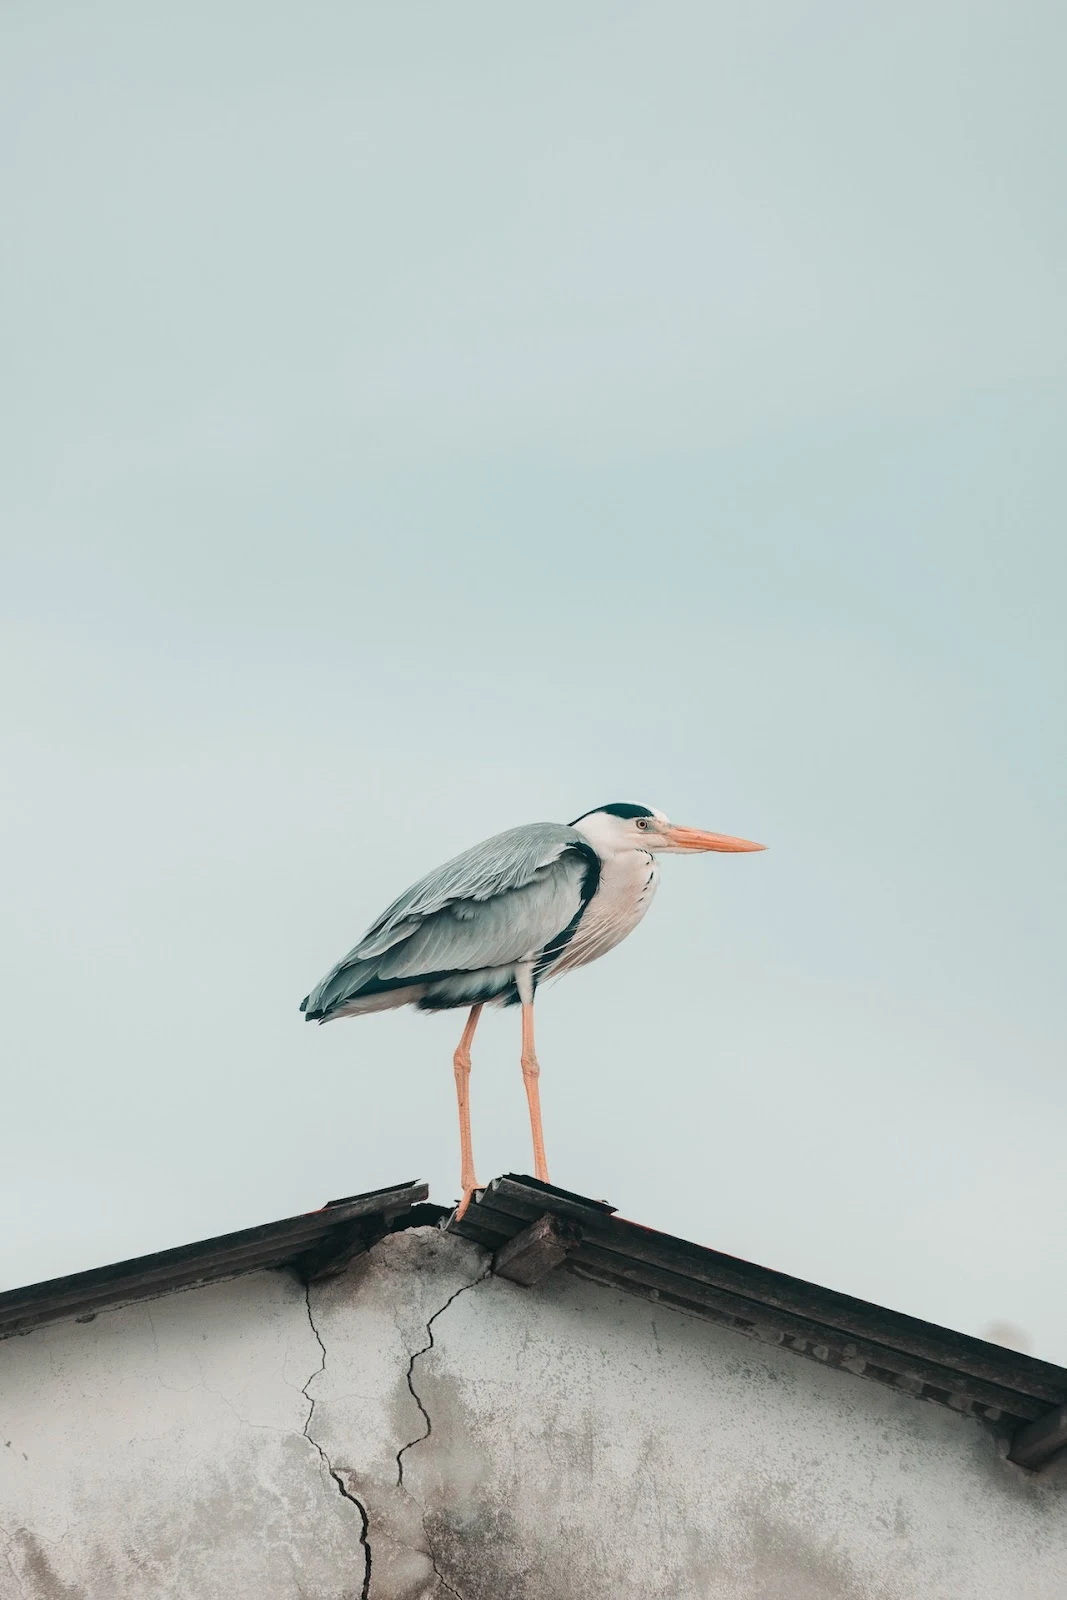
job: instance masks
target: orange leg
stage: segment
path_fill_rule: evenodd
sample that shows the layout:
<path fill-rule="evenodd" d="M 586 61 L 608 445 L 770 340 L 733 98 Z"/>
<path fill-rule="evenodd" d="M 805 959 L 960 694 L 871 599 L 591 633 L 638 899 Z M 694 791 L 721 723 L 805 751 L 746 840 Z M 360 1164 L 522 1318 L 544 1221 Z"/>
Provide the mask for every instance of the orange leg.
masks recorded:
<path fill-rule="evenodd" d="M 456 1221 L 464 1215 L 479 1184 L 475 1174 L 470 1124 L 469 1081 L 471 1069 L 471 1045 L 482 1009 L 481 1003 L 472 1007 L 459 1044 L 453 1058 L 460 1127 L 461 1153 L 461 1201 L 456 1213 Z"/>
<path fill-rule="evenodd" d="M 522 1047 L 521 1064 L 528 1103 L 534 1153 L 535 1175 L 540 1181 L 549 1182 L 544 1146 L 539 1094 L 539 1084 L 540 1068 L 535 1054 L 534 1037 L 534 1010 L 532 1001 L 522 1003 Z"/>

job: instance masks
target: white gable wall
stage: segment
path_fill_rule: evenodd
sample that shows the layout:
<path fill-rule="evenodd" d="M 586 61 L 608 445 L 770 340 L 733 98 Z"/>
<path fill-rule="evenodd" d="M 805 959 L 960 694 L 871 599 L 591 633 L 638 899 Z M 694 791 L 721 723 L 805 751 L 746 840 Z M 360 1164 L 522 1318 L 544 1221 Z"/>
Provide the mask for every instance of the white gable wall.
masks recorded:
<path fill-rule="evenodd" d="M 425 1228 L 390 1236 L 343 1276 L 312 1288 L 310 1299 L 288 1273 L 261 1272 L 0 1343 L 0 1597 L 9 1600 L 362 1600 L 649 1600 L 1062 1600 L 1067 1591 L 1067 1468 L 1055 1466 L 1034 1477 L 1007 1463 L 986 1431 L 972 1420 L 561 1271 L 531 1291 L 486 1275 L 485 1253 L 455 1237 Z"/>

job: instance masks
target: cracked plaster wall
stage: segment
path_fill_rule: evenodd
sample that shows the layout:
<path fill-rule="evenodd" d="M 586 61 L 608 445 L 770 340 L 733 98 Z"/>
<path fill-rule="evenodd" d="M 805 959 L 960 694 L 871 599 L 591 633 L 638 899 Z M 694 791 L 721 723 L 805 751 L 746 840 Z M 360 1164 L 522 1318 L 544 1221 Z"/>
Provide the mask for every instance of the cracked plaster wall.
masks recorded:
<path fill-rule="evenodd" d="M 305 1291 L 286 1273 L 264 1272 L 0 1343 L 0 1598 L 15 1600 L 590 1600 L 1062 1600 L 1067 1593 L 1067 1469 L 1030 1477 L 1003 1461 L 993 1440 L 973 1421 L 562 1272 L 530 1291 L 489 1276 L 483 1252 L 432 1228 L 391 1235 L 343 1275 Z"/>
<path fill-rule="evenodd" d="M 358 1508 L 344 1501 L 304 1428 L 311 1407 L 303 1388 L 321 1364 L 321 1351 L 308 1319 L 304 1290 L 288 1273 L 262 1272 L 99 1315 L 92 1322 L 61 1324 L 0 1343 L 0 1595 L 5 1600 L 285 1600 L 359 1600 L 363 1568 Z"/>

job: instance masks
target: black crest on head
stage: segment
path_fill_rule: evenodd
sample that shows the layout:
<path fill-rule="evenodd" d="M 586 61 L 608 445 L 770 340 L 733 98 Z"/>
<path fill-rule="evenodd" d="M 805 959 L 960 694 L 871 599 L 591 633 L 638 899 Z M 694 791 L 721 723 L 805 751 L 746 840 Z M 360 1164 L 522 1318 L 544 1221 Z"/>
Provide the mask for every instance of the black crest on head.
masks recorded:
<path fill-rule="evenodd" d="M 620 802 L 595 807 L 583 814 L 569 825 L 574 826 L 586 817 L 600 812 L 624 819 L 632 819 L 640 817 L 651 817 L 655 814 L 648 807 L 627 803 Z"/>

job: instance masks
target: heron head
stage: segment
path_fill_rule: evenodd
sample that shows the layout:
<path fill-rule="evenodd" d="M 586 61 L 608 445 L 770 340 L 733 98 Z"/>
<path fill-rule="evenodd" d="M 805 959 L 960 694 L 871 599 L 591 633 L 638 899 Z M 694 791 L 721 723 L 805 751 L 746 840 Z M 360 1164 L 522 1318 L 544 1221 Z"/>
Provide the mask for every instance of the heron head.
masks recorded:
<path fill-rule="evenodd" d="M 653 854 L 670 853 L 700 853 L 712 851 L 731 853 L 761 851 L 765 846 L 748 840 L 674 824 L 661 812 L 653 808 L 627 803 L 611 803 L 582 815 L 572 825 L 588 839 L 601 856 L 637 848 Z"/>

